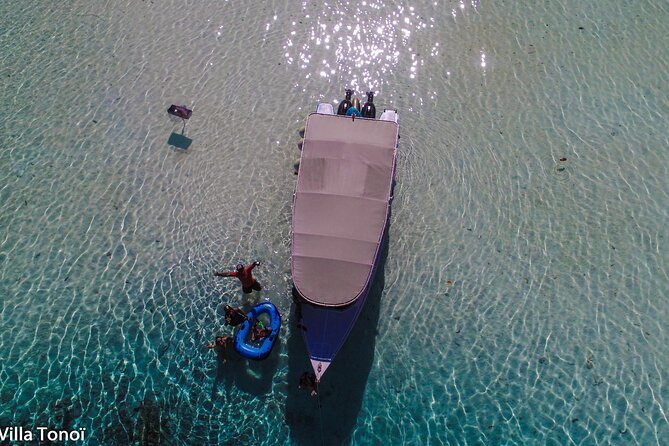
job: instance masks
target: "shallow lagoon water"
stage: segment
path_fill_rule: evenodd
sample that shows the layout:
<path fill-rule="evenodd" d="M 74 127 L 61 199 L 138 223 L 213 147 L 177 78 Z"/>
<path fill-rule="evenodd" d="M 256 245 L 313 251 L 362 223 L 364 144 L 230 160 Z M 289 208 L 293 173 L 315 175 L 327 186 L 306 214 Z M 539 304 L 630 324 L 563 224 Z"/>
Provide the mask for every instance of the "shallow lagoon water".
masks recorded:
<path fill-rule="evenodd" d="M 3 101 L 0 129 L 0 426 L 87 428 L 86 445 L 144 443 L 160 438 L 166 444 L 664 444 L 669 436 L 667 210 L 669 206 L 668 139 L 669 7 L 656 1 L 587 3 L 562 0 L 522 6 L 507 2 L 221 2 L 70 2 L 63 4 L 9 1 L 0 3 L 0 90 Z M 360 321 L 321 384 L 320 403 L 297 388 L 297 378 L 309 365 L 290 301 L 290 213 L 299 128 L 319 100 L 338 102 L 345 86 L 377 91 L 376 106 L 400 109 L 401 136 L 395 196 L 383 265 Z M 258 259 L 263 262 L 256 275 L 266 289 L 252 299 L 271 299 L 285 315 L 281 343 L 266 362 L 235 361 L 220 367 L 204 343 L 226 330 L 221 321 L 224 303 L 246 304 L 236 282 L 212 277 L 211 271 Z M 195 110 L 183 133 L 193 142 L 186 151 L 167 144 L 171 134 L 181 134 L 183 124 L 164 113 L 171 103 L 185 103 Z"/>

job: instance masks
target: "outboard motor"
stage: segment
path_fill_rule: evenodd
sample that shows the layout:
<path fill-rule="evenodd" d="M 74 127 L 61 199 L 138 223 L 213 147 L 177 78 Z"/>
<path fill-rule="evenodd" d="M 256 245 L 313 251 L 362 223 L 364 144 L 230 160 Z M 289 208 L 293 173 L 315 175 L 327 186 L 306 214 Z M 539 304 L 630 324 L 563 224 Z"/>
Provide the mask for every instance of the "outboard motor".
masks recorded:
<path fill-rule="evenodd" d="M 375 119 L 376 112 L 375 107 L 373 103 L 374 93 L 372 90 L 367 93 L 367 101 L 364 105 L 361 111 L 363 117 Z"/>
<path fill-rule="evenodd" d="M 341 101 L 338 108 L 337 115 L 346 115 L 346 114 L 348 110 L 352 105 L 351 98 L 354 91 L 350 89 L 346 89 L 345 92 L 345 99 Z"/>
<path fill-rule="evenodd" d="M 167 113 L 185 120 L 190 118 L 192 115 L 192 110 L 188 109 L 187 107 L 183 105 L 179 106 L 177 105 L 172 105 L 167 109 Z"/>

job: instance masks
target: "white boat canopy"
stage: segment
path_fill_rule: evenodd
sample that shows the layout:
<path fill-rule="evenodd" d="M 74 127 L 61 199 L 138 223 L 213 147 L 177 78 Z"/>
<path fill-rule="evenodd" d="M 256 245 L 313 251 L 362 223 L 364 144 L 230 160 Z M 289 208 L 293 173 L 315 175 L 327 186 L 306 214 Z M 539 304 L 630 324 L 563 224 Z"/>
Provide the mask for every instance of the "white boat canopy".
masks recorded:
<path fill-rule="evenodd" d="M 293 207 L 292 232 L 292 273 L 294 286 L 303 298 L 314 304 L 330 307 L 345 306 L 355 301 L 366 289 L 372 277 L 389 212 L 399 127 L 396 122 L 312 113 L 307 120 Z"/>

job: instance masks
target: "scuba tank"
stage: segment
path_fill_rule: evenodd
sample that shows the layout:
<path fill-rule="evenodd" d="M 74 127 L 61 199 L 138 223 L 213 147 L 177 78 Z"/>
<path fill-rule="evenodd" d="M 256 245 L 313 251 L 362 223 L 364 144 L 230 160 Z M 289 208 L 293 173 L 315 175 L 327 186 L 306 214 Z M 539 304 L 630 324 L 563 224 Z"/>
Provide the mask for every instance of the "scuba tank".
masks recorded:
<path fill-rule="evenodd" d="M 348 109 L 345 116 L 353 116 L 358 117 L 362 116 L 361 111 L 360 113 L 361 108 L 361 104 L 359 98 L 355 97 L 354 96 L 352 100 L 352 104 Z"/>
<path fill-rule="evenodd" d="M 361 112 L 363 117 L 370 118 L 374 119 L 376 114 L 375 106 L 373 103 L 374 92 L 370 90 L 367 94 L 367 101 L 362 108 Z"/>
<path fill-rule="evenodd" d="M 354 91 L 350 89 L 346 89 L 345 92 L 345 99 L 341 101 L 338 108 L 337 115 L 346 115 L 346 113 L 351 106 L 352 106 L 351 97 Z"/>

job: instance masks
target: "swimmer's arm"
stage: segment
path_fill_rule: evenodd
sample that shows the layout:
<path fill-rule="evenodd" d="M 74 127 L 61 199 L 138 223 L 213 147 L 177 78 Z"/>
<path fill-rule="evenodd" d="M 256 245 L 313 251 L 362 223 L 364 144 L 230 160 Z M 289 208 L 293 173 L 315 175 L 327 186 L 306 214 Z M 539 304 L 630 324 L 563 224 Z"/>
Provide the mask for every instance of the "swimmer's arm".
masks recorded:
<path fill-rule="evenodd" d="M 237 275 L 236 271 L 230 272 L 225 272 L 215 271 L 213 272 L 214 276 L 225 277 L 232 277 L 237 276 Z"/>

